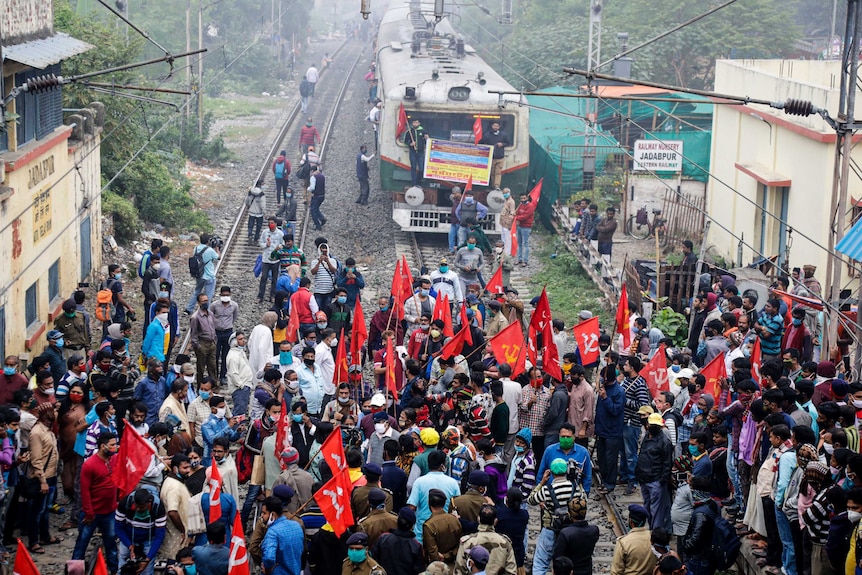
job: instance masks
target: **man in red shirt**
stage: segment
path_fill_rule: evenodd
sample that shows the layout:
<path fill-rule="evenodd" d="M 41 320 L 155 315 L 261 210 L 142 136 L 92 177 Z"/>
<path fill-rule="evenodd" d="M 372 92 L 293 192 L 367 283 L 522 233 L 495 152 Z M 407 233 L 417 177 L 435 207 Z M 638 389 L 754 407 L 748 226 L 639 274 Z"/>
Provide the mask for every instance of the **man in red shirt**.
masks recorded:
<path fill-rule="evenodd" d="M 113 465 L 112 457 L 118 452 L 118 439 L 116 434 L 104 431 L 97 440 L 98 450 L 84 462 L 80 473 L 82 514 L 79 524 L 79 532 L 72 559 L 85 559 L 87 548 L 96 529 L 100 530 L 105 550 L 106 560 L 109 573 L 118 573 L 118 551 L 115 534 L 115 512 L 117 508 L 117 486 L 112 479 Z"/>
<path fill-rule="evenodd" d="M 19 358 L 14 355 L 10 355 L 5 358 L 3 372 L 0 376 L 0 404 L 5 405 L 11 403 L 14 392 L 20 389 L 26 389 L 29 383 L 26 377 L 19 372 Z"/>

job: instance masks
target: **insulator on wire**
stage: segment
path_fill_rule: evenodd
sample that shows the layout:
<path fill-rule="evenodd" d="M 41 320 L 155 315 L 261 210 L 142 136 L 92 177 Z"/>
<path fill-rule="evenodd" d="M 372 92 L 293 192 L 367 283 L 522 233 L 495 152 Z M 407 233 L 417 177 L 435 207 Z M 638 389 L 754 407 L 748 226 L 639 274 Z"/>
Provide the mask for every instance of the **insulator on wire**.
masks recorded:
<path fill-rule="evenodd" d="M 808 101 L 793 99 L 788 99 L 784 104 L 784 112 L 789 115 L 802 116 L 809 116 L 815 114 L 816 112 L 815 108 L 812 102 Z"/>
<path fill-rule="evenodd" d="M 28 79 L 22 87 L 28 92 L 37 93 L 49 90 L 61 86 L 63 78 L 60 75 L 59 77 L 53 74 L 38 76 Z"/>

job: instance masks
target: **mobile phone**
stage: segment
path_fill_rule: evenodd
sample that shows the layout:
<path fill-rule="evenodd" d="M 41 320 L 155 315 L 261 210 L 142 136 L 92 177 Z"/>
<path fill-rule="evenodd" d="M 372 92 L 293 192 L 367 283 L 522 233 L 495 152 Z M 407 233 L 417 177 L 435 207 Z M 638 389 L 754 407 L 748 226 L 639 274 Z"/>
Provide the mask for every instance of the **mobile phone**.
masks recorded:
<path fill-rule="evenodd" d="M 236 416 L 237 423 L 240 423 L 246 420 L 247 418 L 248 417 L 244 414 L 243 414 Z"/>

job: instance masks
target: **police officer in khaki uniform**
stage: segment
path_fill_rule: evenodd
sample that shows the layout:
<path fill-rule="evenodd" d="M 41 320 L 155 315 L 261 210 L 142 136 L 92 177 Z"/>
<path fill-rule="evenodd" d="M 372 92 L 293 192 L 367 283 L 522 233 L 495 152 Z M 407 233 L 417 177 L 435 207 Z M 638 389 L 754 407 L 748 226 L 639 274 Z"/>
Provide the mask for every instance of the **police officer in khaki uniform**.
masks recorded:
<path fill-rule="evenodd" d="M 474 533 L 477 531 L 479 514 L 483 504 L 494 503 L 484 495 L 490 482 L 490 476 L 486 472 L 479 470 L 475 470 L 470 473 L 468 480 L 469 488 L 464 495 L 453 498 L 451 507 L 454 513 L 456 513 L 461 523 L 464 534 Z"/>
<path fill-rule="evenodd" d="M 382 467 L 374 463 L 369 463 L 362 467 L 362 471 L 366 481 L 365 485 L 359 486 L 354 489 L 351 495 L 351 507 L 356 520 L 367 516 L 373 506 L 369 505 L 368 496 L 372 489 L 380 489 L 384 491 L 386 497 L 385 506 L 386 511 L 393 512 L 393 498 L 391 492 L 381 487 L 380 482 L 382 474 Z"/>
<path fill-rule="evenodd" d="M 372 546 L 382 534 L 387 532 L 391 529 L 397 528 L 397 516 L 386 509 L 386 502 L 388 497 L 391 505 L 391 495 L 387 494 L 384 490 L 377 488 L 372 488 L 369 492 L 367 498 L 367 502 L 371 510 L 368 515 L 359 520 L 358 527 L 360 531 L 368 536 L 368 547 Z"/>
<path fill-rule="evenodd" d="M 355 533 L 347 539 L 348 557 L 344 560 L 342 570 L 342 575 L 386 575 L 385 570 L 373 559 L 368 555 L 368 536 L 364 533 Z"/>
<path fill-rule="evenodd" d="M 454 564 L 462 532 L 461 524 L 455 516 L 445 511 L 446 494 L 442 491 L 437 489 L 431 489 L 428 498 L 431 515 L 423 525 L 423 542 L 426 558 L 429 563 L 436 561 L 444 561 L 450 569 Z"/>
<path fill-rule="evenodd" d="M 474 547 L 481 546 L 489 553 L 489 559 L 485 568 L 486 575 L 505 575 L 517 573 L 517 566 L 513 549 L 510 539 L 506 536 L 495 532 L 494 527 L 497 517 L 496 507 L 487 503 L 481 509 L 479 516 L 479 532 L 461 537 L 455 565 L 454 575 L 471 575 L 471 569 L 468 565 L 468 554 Z"/>

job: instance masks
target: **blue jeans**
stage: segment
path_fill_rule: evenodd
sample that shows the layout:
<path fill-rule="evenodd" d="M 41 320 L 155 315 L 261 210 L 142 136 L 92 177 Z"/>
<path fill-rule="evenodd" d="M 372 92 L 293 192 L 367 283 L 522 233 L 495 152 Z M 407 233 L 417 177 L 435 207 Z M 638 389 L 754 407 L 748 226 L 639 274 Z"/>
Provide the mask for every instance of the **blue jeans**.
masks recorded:
<path fill-rule="evenodd" d="M 40 539 L 47 542 L 50 538 L 48 508 L 48 494 L 41 494 L 32 498 L 27 502 L 26 521 L 29 542 L 29 546 L 32 547 L 39 543 Z"/>
<path fill-rule="evenodd" d="M 608 490 L 613 490 L 616 484 L 620 454 L 623 448 L 623 437 L 597 437 L 596 442 L 596 450 L 598 463 L 604 487 Z"/>
<path fill-rule="evenodd" d="M 540 532 L 536 540 L 536 546 L 533 559 L 533 566 L 532 575 L 545 575 L 551 566 L 553 555 L 553 550 L 555 539 L 555 535 L 553 530 L 543 527 Z"/>
<path fill-rule="evenodd" d="M 744 511 L 744 504 L 742 488 L 738 468 L 739 454 L 728 449 L 727 456 L 727 462 L 726 467 L 733 486 L 733 496 L 740 513 Z"/>
<path fill-rule="evenodd" d="M 630 425 L 624 425 L 623 429 L 624 449 L 624 462 L 621 477 L 626 480 L 632 485 L 637 485 L 635 477 L 635 470 L 638 458 L 638 447 L 642 429 L 643 428 Z"/>
<path fill-rule="evenodd" d="M 307 112 L 309 96 L 301 96 L 301 109 L 303 114 Z"/>
<path fill-rule="evenodd" d="M 101 514 L 97 514 L 92 522 L 88 524 L 84 524 L 84 514 L 82 511 L 79 516 L 79 532 L 75 546 L 72 559 L 82 560 L 85 559 L 86 552 L 93 535 L 98 528 L 101 533 L 103 543 L 105 550 L 105 557 L 109 573 L 116 573 L 118 570 L 118 552 L 115 533 L 115 524 L 114 513 Z"/>
<path fill-rule="evenodd" d="M 211 303 L 212 302 L 215 289 L 215 279 L 205 279 L 202 277 L 196 279 L 196 283 L 195 288 L 191 295 L 185 310 L 190 314 L 194 312 L 196 307 L 198 294 L 202 293 L 206 293 Z"/>
<path fill-rule="evenodd" d="M 460 226 L 457 224 L 450 224 L 450 228 L 448 234 L 448 238 L 449 250 L 454 251 L 457 247 L 457 240 Z"/>
<path fill-rule="evenodd" d="M 121 568 L 129 559 L 129 548 L 121 542 L 119 544 L 119 564 Z M 141 575 L 154 575 L 155 560 L 152 560 L 143 571 Z M 143 548 L 145 554 L 149 552 L 152 544 L 148 541 L 140 544 Z"/>
<path fill-rule="evenodd" d="M 668 485 L 659 481 L 654 481 L 640 485 L 641 491 L 645 508 L 647 509 L 650 528 L 653 530 L 660 527 L 665 529 L 668 533 L 672 533 L 672 527 L 670 511 L 671 507 L 670 489 Z"/>
<path fill-rule="evenodd" d="M 247 523 L 250 514 L 255 503 L 256 499 L 261 492 L 263 486 L 249 484 L 248 493 L 240 513 L 243 524 Z"/>
<path fill-rule="evenodd" d="M 316 228 L 322 227 L 325 223 L 326 219 L 320 209 L 320 207 L 325 200 L 325 196 L 312 196 L 312 198 L 309 207 L 311 217 Z"/>
<path fill-rule="evenodd" d="M 410 147 L 409 155 L 411 170 L 411 180 L 413 186 L 420 186 L 422 182 L 424 171 L 424 151 L 419 152 Z"/>
<path fill-rule="evenodd" d="M 519 226 L 517 226 L 516 233 L 518 244 L 517 261 L 527 263 L 529 259 L 529 239 L 532 229 Z"/>
<path fill-rule="evenodd" d="M 796 558 L 796 554 L 790 522 L 785 513 L 778 508 L 776 503 L 775 513 L 779 534 L 783 549 L 781 559 L 783 568 L 787 575 L 797 575 Z"/>

